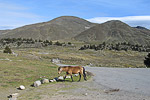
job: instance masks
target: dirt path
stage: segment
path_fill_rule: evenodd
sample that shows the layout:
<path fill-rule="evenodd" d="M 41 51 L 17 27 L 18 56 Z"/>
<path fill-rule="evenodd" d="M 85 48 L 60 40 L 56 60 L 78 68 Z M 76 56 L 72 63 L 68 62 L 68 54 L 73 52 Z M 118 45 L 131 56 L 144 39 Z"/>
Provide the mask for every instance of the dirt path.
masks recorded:
<path fill-rule="evenodd" d="M 94 81 L 98 84 L 101 84 L 108 87 L 113 88 L 117 88 L 121 90 L 133 92 L 138 94 L 142 94 L 145 95 L 150 96 L 150 79 L 149 81 L 150 75 L 150 69 L 142 68 L 107 68 L 91 67 L 87 67 L 86 69 L 92 72 L 93 73 L 95 73 L 95 76 L 93 77 Z"/>

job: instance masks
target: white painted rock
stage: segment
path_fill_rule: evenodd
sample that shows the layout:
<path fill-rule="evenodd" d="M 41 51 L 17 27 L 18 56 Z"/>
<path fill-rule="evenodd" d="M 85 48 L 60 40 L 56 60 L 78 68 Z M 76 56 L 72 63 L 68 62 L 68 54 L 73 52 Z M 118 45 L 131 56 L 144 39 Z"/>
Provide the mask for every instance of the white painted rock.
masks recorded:
<path fill-rule="evenodd" d="M 56 82 L 56 79 L 53 79 L 53 82 Z"/>
<path fill-rule="evenodd" d="M 71 76 L 66 76 L 67 79 L 71 78 Z"/>
<path fill-rule="evenodd" d="M 49 79 L 42 79 L 42 84 L 47 83 L 49 83 Z"/>
<path fill-rule="evenodd" d="M 19 87 L 20 90 L 24 90 L 25 88 L 25 86 L 21 85 Z"/>
<path fill-rule="evenodd" d="M 14 93 L 9 96 L 12 98 L 17 98 L 19 94 L 20 93 Z"/>
<path fill-rule="evenodd" d="M 39 81 L 35 81 L 33 85 L 35 87 L 37 87 L 41 85 L 41 81 L 37 80 Z"/>
<path fill-rule="evenodd" d="M 54 82 L 54 80 L 49 80 L 49 82 Z"/>
<path fill-rule="evenodd" d="M 57 57 L 57 59 L 51 59 L 51 62 L 54 63 L 60 63 L 60 61 Z"/>
<path fill-rule="evenodd" d="M 64 80 L 64 77 L 63 76 L 59 76 L 58 79 L 59 80 Z"/>
<path fill-rule="evenodd" d="M 75 74 L 73 75 L 77 77 L 79 75 L 80 74 Z"/>

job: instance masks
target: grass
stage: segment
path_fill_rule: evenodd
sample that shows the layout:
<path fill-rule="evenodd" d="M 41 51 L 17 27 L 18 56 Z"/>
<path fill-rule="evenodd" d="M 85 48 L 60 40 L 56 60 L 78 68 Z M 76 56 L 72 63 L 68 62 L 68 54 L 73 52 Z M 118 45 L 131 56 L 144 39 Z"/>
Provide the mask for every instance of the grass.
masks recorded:
<path fill-rule="evenodd" d="M 22 54 L 17 57 L 13 55 L 6 54 L 0 53 L 1 57 L 6 58 L 8 58 L 12 60 L 10 61 L 0 61 L 1 64 L 0 69 L 0 74 L 1 80 L 0 82 L 1 86 L 5 87 L 8 86 L 15 87 L 21 85 L 19 84 L 26 85 L 30 85 L 35 81 L 41 77 L 45 76 L 47 78 L 52 78 L 57 76 L 57 66 L 46 60 L 38 60 L 34 58 L 29 57 L 29 58 L 24 56 L 28 54 L 26 53 Z M 17 61 L 20 60 L 22 61 Z"/>
<path fill-rule="evenodd" d="M 73 54 L 68 57 L 67 58 L 65 54 L 62 54 L 60 55 L 55 52 L 52 54 L 44 55 L 46 54 L 39 54 L 39 52 L 46 52 L 50 53 L 49 51 L 51 48 L 45 48 L 44 50 L 42 49 L 29 48 L 27 49 L 14 49 L 13 51 L 19 55 L 17 56 L 10 54 L 4 54 L 1 49 L 0 55 L 0 59 L 5 59 L 3 60 L 0 60 L 1 65 L 0 68 L 0 76 L 1 80 L 0 83 L 1 87 L 5 88 L 8 87 L 17 87 L 21 85 L 27 85 L 27 86 L 31 85 L 34 81 L 39 80 L 43 77 L 50 79 L 52 79 L 58 76 L 57 71 L 57 67 L 56 65 L 51 63 L 51 58 L 61 56 L 59 57 L 63 57 L 65 60 L 70 58 Z M 70 59 L 73 59 L 72 61 L 83 59 L 78 55 L 75 56 Z M 62 52 L 68 52 L 70 48 L 64 48 Z M 74 77 L 74 79 L 76 82 L 78 78 Z M 52 48 L 52 50 L 52 51 L 56 50 L 56 48 Z M 57 48 L 59 51 L 59 47 Z M 9 60 L 5 60 L 6 59 L 10 59 Z M 72 80 L 67 80 L 70 81 Z"/>
<path fill-rule="evenodd" d="M 126 52 L 122 51 L 110 51 L 108 50 L 104 51 L 100 51 L 88 50 L 80 51 L 78 50 L 81 45 L 83 45 L 84 44 L 76 43 L 78 44 L 74 47 L 64 47 L 52 46 L 44 48 L 25 48 L 17 49 L 13 48 L 12 50 L 19 56 L 17 56 L 10 54 L 4 54 L 2 49 L 1 51 L 0 49 L 0 88 L 3 93 L 4 91 L 2 90 L 7 90 L 18 87 L 23 84 L 26 87 L 31 87 L 29 86 L 33 84 L 33 82 L 37 80 L 41 80 L 41 77 L 44 78 L 52 79 L 56 77 L 58 77 L 57 70 L 58 66 L 55 66 L 57 65 L 51 63 L 51 59 L 54 58 L 59 58 L 63 64 L 69 64 L 74 65 L 72 64 L 79 65 L 86 65 L 90 63 L 94 64 L 91 66 L 108 67 L 117 67 L 126 68 L 133 67 L 131 68 L 140 67 L 145 67 L 143 63 L 143 61 L 147 53 L 141 52 L 136 52 L 130 51 Z M 59 85 L 60 84 L 66 84 L 71 85 L 72 81 L 71 79 L 68 79 L 64 82 L 52 83 L 48 83 L 53 85 L 55 84 Z M 31 100 L 35 100 L 35 98 L 37 94 L 30 94 L 25 95 L 27 98 L 27 96 L 31 97 Z M 79 78 L 80 77 L 73 77 L 74 81 L 77 82 Z M 83 76 L 80 81 L 83 82 Z M 60 75 L 65 75 L 65 72 Z M 41 98 L 37 97 L 36 100 Z M 32 92 L 32 87 L 31 89 L 32 93 L 34 90 L 34 88 Z M 90 76 L 88 76 L 89 80 Z M 6 100 L 4 99 L 2 98 L 2 100 Z"/>
<path fill-rule="evenodd" d="M 57 66 L 51 63 L 51 59 L 53 58 L 57 58 L 61 59 L 62 63 L 67 64 L 86 65 L 92 62 L 93 66 L 108 67 L 145 67 L 143 63 L 144 57 L 148 54 L 146 53 L 140 52 L 142 53 L 130 51 L 126 52 L 122 51 L 110 51 L 108 50 L 104 51 L 100 51 L 88 50 L 80 51 L 78 50 L 79 46 L 75 47 L 66 47 L 52 46 L 50 47 L 44 48 L 38 49 L 38 48 L 18 49 L 13 49 L 16 54 L 17 52 L 18 56 L 7 54 L 2 53 L 1 49 L 0 56 L 0 64 L 1 62 L 0 71 L 0 76 L 1 80 L 0 83 L 2 87 L 6 87 L 10 85 L 13 86 L 17 86 L 20 84 L 27 85 L 32 84 L 35 80 L 39 79 L 44 76 L 49 79 L 53 78 L 57 76 Z M 42 54 L 42 52 L 46 53 L 48 54 Z"/>

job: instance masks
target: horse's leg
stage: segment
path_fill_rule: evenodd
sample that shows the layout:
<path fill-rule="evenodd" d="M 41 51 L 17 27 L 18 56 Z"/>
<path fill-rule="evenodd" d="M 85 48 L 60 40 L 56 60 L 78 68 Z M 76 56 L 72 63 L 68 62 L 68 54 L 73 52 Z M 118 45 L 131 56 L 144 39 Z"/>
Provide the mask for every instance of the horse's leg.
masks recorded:
<path fill-rule="evenodd" d="M 72 82 L 73 82 L 73 78 L 71 73 L 70 75 L 71 75 Z"/>
<path fill-rule="evenodd" d="M 83 66 L 83 74 L 82 74 L 84 78 L 85 82 L 87 80 L 86 77 L 85 68 Z"/>
<path fill-rule="evenodd" d="M 79 71 L 79 78 L 78 83 L 81 79 L 81 73 Z"/>
<path fill-rule="evenodd" d="M 66 78 L 66 77 L 68 74 L 68 72 L 66 72 L 66 74 L 64 78 L 64 82 Z"/>
<path fill-rule="evenodd" d="M 66 74 L 65 76 L 63 81 L 65 81 L 66 78 Z"/>
<path fill-rule="evenodd" d="M 87 81 L 86 76 L 87 75 L 83 75 L 85 81 Z"/>

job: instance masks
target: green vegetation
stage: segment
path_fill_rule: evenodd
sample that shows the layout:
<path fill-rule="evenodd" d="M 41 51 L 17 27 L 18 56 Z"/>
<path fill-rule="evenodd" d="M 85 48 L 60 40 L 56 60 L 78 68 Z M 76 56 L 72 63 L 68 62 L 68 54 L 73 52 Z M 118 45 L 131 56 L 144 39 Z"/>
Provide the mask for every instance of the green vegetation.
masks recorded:
<path fill-rule="evenodd" d="M 150 67 L 150 52 L 147 56 L 148 57 L 145 57 L 144 63 L 149 69 Z"/>
<path fill-rule="evenodd" d="M 4 38 L 0 40 L 0 45 L 3 49 L 3 47 L 9 45 L 14 48 L 18 47 L 21 48 L 22 47 L 26 48 L 29 47 L 27 48 L 35 47 L 33 48 L 41 47 L 45 47 L 53 45 L 60 46 L 71 46 L 71 42 L 65 43 L 64 42 L 62 43 L 58 41 L 53 43 L 52 41 L 47 40 L 43 40 L 43 41 L 39 39 L 38 41 L 37 39 L 35 40 L 31 38 L 30 39 L 26 38 Z"/>
<path fill-rule="evenodd" d="M 40 60 L 40 58 L 35 55 L 29 54 L 32 52 L 28 53 L 29 52 L 25 50 L 26 51 L 16 51 L 15 49 L 15 51 L 18 55 L 17 57 L 11 54 L 11 55 L 0 53 L 0 59 L 4 59 L 0 61 L 1 64 L 0 69 L 0 75 L 1 79 L 0 84 L 2 87 L 15 87 L 21 85 L 21 84 L 30 86 L 33 82 L 41 78 L 41 77 L 45 77 L 50 79 L 56 77 L 57 77 L 57 66 L 53 64 L 51 64 L 49 60 L 43 60 L 45 59 Z M 8 60 L 4 60 L 6 59 L 10 59 Z"/>
<path fill-rule="evenodd" d="M 7 46 L 6 46 L 4 51 L 2 52 L 10 54 L 12 53 L 11 49 Z"/>
<path fill-rule="evenodd" d="M 43 79 L 44 78 L 52 79 L 59 76 L 57 71 L 58 67 L 54 64 L 51 63 L 51 59 L 56 58 L 60 59 L 62 64 L 81 65 L 81 66 L 86 65 L 93 64 L 90 66 L 105 67 L 122 67 L 126 68 L 130 67 L 134 68 L 139 67 L 145 67 L 143 60 L 147 54 L 146 52 L 142 52 L 130 51 L 132 50 L 125 51 L 121 50 L 121 51 L 110 50 L 104 49 L 106 50 L 98 50 L 96 51 L 92 49 L 83 50 L 79 50 L 79 48 L 85 43 L 71 41 L 74 46 L 58 46 L 53 44 L 53 45 L 40 48 L 10 48 L 12 49 L 14 53 L 13 54 L 9 54 L 3 53 L 4 49 L 0 49 L 0 65 L 1 63 L 0 70 L 0 79 L 1 79 L 0 83 L 0 87 L 1 91 L 5 91 L 7 95 L 9 94 L 6 90 L 12 89 L 16 89 L 17 86 L 23 85 L 29 89 L 30 90 L 26 90 L 32 92 L 25 94 L 24 93 L 19 97 L 23 97 L 25 98 L 20 100 L 26 100 L 27 95 L 28 96 L 32 98 L 32 100 L 36 98 L 35 97 L 39 94 L 34 94 L 33 91 L 38 91 L 41 87 L 41 91 L 45 93 L 45 91 L 47 91 L 47 88 L 43 90 L 44 87 L 49 86 L 50 91 L 52 88 L 54 91 L 58 91 L 55 89 L 57 88 L 51 87 L 56 85 L 62 88 L 65 88 L 58 85 L 63 84 L 70 84 L 66 86 L 70 86 L 71 81 L 73 80 L 69 79 L 68 79 L 64 82 L 52 83 L 48 83 L 52 85 L 48 85 L 46 84 L 37 88 L 33 88 L 29 86 L 32 85 L 34 81 Z M 73 78 L 75 82 L 74 83 L 78 81 L 79 77 L 73 77 Z M 65 72 L 60 75 L 65 76 Z M 64 41 L 59 42 L 64 44 Z M 83 76 L 81 82 L 83 81 L 84 83 Z M 89 74 L 88 79 L 91 78 Z M 49 92 L 47 92 L 49 96 Z M 4 100 L 6 99 L 1 99 Z"/>
<path fill-rule="evenodd" d="M 122 51 L 120 50 L 128 51 L 129 50 L 143 52 L 150 52 L 150 47 L 149 46 L 145 46 L 139 45 L 138 44 L 134 45 L 129 43 L 123 42 L 124 43 L 110 44 L 106 44 L 104 41 L 102 44 L 96 45 L 86 45 L 82 46 L 79 50 L 93 49 L 97 51 L 98 50 L 111 50 Z"/>

